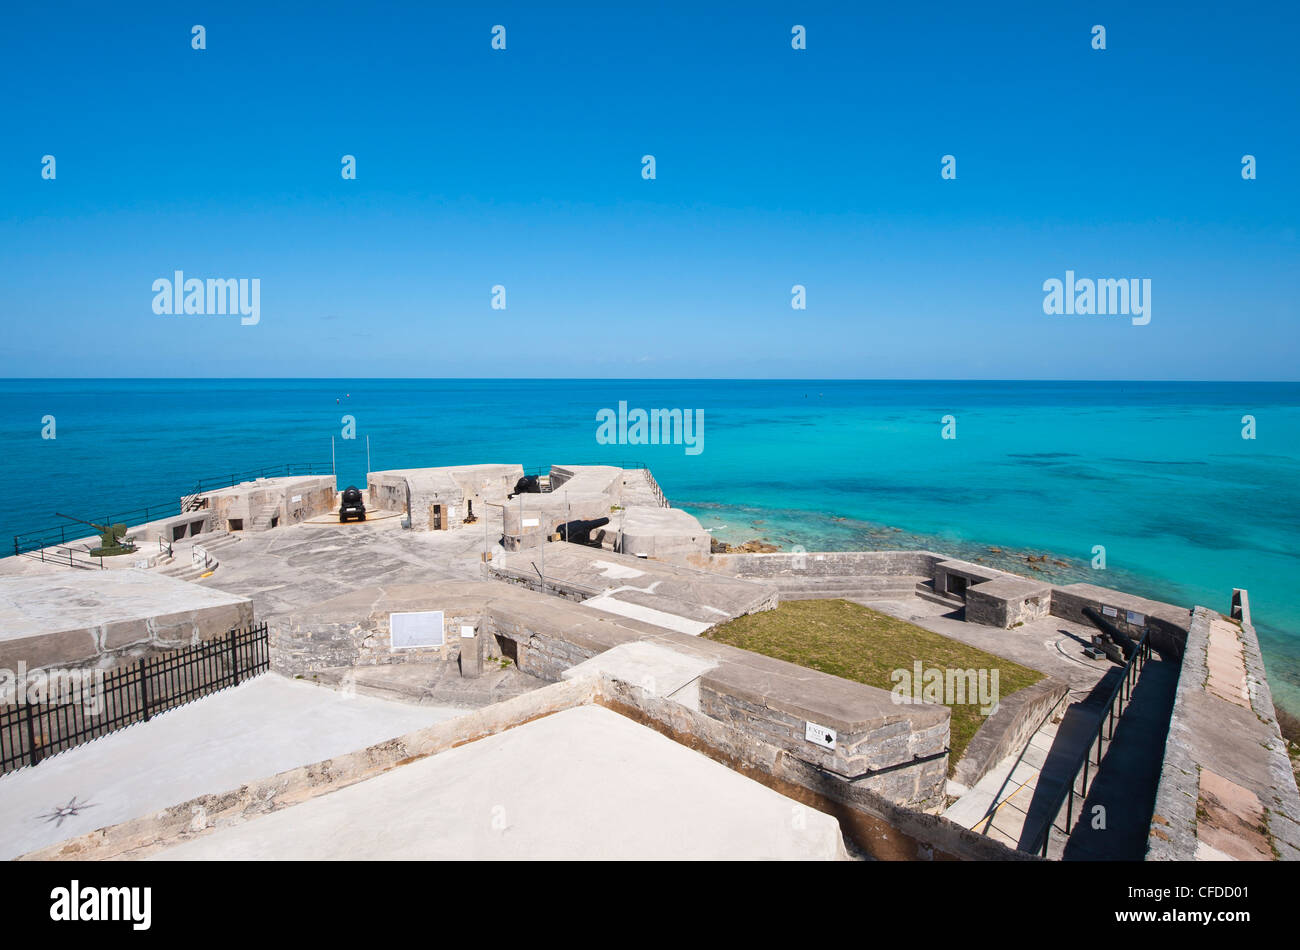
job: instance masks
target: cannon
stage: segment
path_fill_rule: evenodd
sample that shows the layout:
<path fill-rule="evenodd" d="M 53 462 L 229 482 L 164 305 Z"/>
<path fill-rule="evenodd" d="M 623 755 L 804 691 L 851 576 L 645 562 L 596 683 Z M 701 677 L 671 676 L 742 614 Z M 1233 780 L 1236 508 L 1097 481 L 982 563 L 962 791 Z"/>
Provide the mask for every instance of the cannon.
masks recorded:
<path fill-rule="evenodd" d="M 608 525 L 610 520 L 607 516 L 591 520 L 576 520 L 561 524 L 556 531 L 566 541 L 589 546 L 597 546 L 598 542 L 592 540 L 591 533 L 597 529 Z"/>
<path fill-rule="evenodd" d="M 1126 662 L 1137 648 L 1137 643 L 1108 621 L 1092 607 L 1084 607 L 1082 611 L 1085 617 L 1101 630 L 1103 634 L 1093 637 L 1093 646 L 1105 654 L 1115 662 Z"/>
<path fill-rule="evenodd" d="M 346 522 L 349 518 L 354 517 L 361 521 L 366 520 L 366 515 L 362 492 L 354 486 L 349 486 L 342 492 L 342 499 L 339 511 L 339 519 L 341 523 Z"/>
<path fill-rule="evenodd" d="M 511 499 L 520 494 L 531 493 L 540 493 L 541 489 L 538 476 L 523 476 L 517 482 L 513 491 L 506 498 Z"/>

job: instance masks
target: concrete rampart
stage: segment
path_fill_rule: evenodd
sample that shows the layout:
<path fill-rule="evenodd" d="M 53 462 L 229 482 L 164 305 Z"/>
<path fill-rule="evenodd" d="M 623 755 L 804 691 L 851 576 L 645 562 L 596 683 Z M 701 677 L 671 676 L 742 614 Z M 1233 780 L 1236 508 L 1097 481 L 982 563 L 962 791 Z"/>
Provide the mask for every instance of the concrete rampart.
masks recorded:
<path fill-rule="evenodd" d="M 1091 620 L 1082 612 L 1089 607 L 1134 639 L 1141 639 L 1144 628 L 1150 631 L 1150 644 L 1163 656 L 1174 658 L 1181 657 L 1191 618 L 1191 611 L 1184 608 L 1089 584 L 1073 584 L 1052 588 L 1050 615 L 1091 626 Z"/>
<path fill-rule="evenodd" d="M 1276 716 L 1247 602 L 1237 624 L 1206 608 L 1195 607 L 1189 626 L 1148 841 L 1147 860 L 1300 860 L 1300 798 Z"/>

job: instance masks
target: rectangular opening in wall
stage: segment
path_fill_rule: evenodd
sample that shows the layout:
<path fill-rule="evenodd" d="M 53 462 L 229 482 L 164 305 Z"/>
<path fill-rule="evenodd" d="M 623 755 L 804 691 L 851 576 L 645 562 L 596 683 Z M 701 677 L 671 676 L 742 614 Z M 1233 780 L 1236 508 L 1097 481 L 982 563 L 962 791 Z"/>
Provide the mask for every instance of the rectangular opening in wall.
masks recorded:
<path fill-rule="evenodd" d="M 513 639 L 499 635 L 498 634 L 495 638 L 502 655 L 504 657 L 517 666 L 518 665 L 517 652 L 517 643 Z"/>
<path fill-rule="evenodd" d="M 238 531 L 243 530 L 243 519 L 230 518 L 228 523 L 230 531 Z"/>
<path fill-rule="evenodd" d="M 949 574 L 947 581 L 948 593 L 953 596 L 965 601 L 968 582 L 967 578 L 957 575 Z"/>

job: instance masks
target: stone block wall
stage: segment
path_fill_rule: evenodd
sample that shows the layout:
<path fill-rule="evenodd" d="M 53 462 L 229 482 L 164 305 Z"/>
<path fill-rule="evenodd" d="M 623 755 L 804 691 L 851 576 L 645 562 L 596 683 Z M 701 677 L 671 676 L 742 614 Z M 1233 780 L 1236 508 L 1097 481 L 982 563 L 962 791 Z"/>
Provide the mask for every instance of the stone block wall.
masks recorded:
<path fill-rule="evenodd" d="M 944 753 L 949 739 L 949 717 L 918 729 L 908 718 L 874 722 L 860 731 L 838 733 L 834 751 L 815 746 L 806 739 L 805 719 L 765 704 L 755 702 L 729 689 L 724 676 L 705 675 L 701 680 L 699 694 L 700 712 L 742 730 L 764 742 L 787 751 L 805 761 L 850 778 L 876 772 L 855 782 L 894 802 L 930 812 L 943 807 L 948 758 Z M 912 764 L 914 759 L 938 756 L 928 761 Z"/>
<path fill-rule="evenodd" d="M 1015 579 L 993 579 L 967 589 L 965 619 L 970 622 L 1010 629 L 1022 624 L 1048 616 L 1051 608 L 1052 589 L 1050 585 Z"/>
<path fill-rule="evenodd" d="M 884 551 L 880 552 L 823 552 L 713 555 L 708 566 L 711 570 L 740 577 L 766 577 L 791 575 L 822 576 L 872 575 L 877 576 L 932 576 L 936 564 L 945 558 L 929 552 L 911 551 Z"/>
<path fill-rule="evenodd" d="M 1052 588 L 1050 615 L 1091 626 L 1093 622 L 1082 612 L 1085 607 L 1091 608 L 1135 640 L 1141 637 L 1144 624 L 1150 630 L 1152 646 L 1163 656 L 1175 658 L 1181 657 L 1191 619 L 1191 611 L 1178 606 L 1155 601 L 1118 591 L 1086 584 L 1073 584 Z M 1128 622 L 1128 611 L 1141 615 L 1142 623 Z M 1116 617 L 1106 616 L 1105 607 L 1115 608 Z"/>

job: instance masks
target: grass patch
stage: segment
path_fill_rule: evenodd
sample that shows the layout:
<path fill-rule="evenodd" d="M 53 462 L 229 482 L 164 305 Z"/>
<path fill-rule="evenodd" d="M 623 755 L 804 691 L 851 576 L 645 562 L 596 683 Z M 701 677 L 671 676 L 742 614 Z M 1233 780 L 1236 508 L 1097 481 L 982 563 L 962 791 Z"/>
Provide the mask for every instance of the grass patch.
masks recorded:
<path fill-rule="evenodd" d="M 897 685 L 890 675 L 897 669 L 913 670 L 914 661 L 920 660 L 924 668 L 998 670 L 1000 700 L 1044 677 L 1042 673 L 847 600 L 784 601 L 776 609 L 737 618 L 703 634 L 706 638 L 889 691 Z M 952 713 L 949 768 L 950 774 L 984 719 L 978 702 L 948 704 Z"/>

